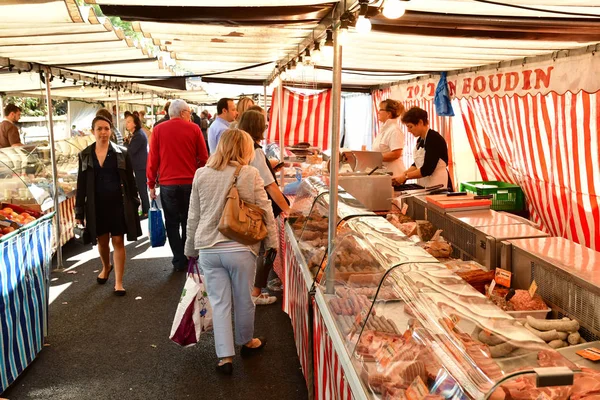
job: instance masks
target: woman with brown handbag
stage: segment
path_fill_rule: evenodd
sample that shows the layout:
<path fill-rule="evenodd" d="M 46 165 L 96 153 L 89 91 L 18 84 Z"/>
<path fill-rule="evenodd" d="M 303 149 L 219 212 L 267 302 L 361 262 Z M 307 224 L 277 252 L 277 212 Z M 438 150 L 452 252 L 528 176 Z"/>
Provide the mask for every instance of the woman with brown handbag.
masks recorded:
<path fill-rule="evenodd" d="M 216 151 L 209 159 L 206 166 L 197 170 L 193 182 L 187 225 L 187 237 L 184 254 L 188 257 L 199 257 L 199 263 L 204 274 L 209 300 L 213 309 L 213 321 L 216 352 L 220 360 L 217 366 L 218 371 L 225 374 L 232 374 L 232 362 L 235 351 L 231 321 L 232 303 L 232 295 L 235 308 L 235 343 L 241 346 L 241 356 L 250 355 L 263 348 L 266 343 L 266 338 L 253 338 L 255 306 L 251 297 L 251 289 L 254 282 L 256 264 L 256 256 L 260 247 L 260 241 L 252 245 L 245 245 L 230 239 L 219 231 L 219 227 L 227 197 L 234 181 L 241 201 L 250 205 L 256 205 L 264 212 L 267 231 L 266 248 L 276 248 L 278 241 L 271 204 L 267 197 L 262 179 L 256 169 L 248 165 L 254 156 L 253 140 L 246 132 L 236 129 L 228 129 L 221 136 Z M 237 171 L 239 176 L 234 178 Z"/>

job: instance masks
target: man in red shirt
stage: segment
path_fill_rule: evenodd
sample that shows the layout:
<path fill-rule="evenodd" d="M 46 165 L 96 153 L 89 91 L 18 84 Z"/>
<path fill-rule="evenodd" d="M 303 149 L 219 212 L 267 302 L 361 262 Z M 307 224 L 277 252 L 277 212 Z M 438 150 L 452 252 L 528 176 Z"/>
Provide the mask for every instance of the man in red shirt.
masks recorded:
<path fill-rule="evenodd" d="M 187 103 L 182 100 L 174 100 L 169 107 L 169 113 L 170 119 L 154 127 L 148 157 L 147 170 L 148 186 L 150 190 L 150 198 L 157 199 L 155 186 L 159 181 L 161 201 L 165 217 L 166 232 L 173 255 L 172 263 L 174 270 L 179 271 L 187 270 L 187 259 L 184 254 L 189 203 L 194 175 L 197 169 L 204 166 L 208 158 L 208 153 L 202 132 L 198 126 L 190 121 L 191 111 Z"/>

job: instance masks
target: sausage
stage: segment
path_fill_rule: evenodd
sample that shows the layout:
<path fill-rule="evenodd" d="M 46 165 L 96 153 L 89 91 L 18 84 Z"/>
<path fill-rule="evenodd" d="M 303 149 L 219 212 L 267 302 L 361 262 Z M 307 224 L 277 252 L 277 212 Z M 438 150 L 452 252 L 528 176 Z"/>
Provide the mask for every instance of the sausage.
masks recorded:
<path fill-rule="evenodd" d="M 557 332 L 558 335 L 558 339 L 566 341 L 569 335 L 569 333 L 567 332 Z"/>
<path fill-rule="evenodd" d="M 506 342 L 505 340 L 497 336 L 489 334 L 482 330 L 482 331 L 479 332 L 477 339 L 481 342 L 488 345 L 492 346 L 496 346 Z"/>
<path fill-rule="evenodd" d="M 577 332 L 569 334 L 568 339 L 567 339 L 569 344 L 571 345 L 575 345 L 579 343 L 581 337 L 579 333 Z"/>
<path fill-rule="evenodd" d="M 567 347 L 568 345 L 568 343 L 564 341 L 560 340 L 554 340 L 548 343 L 548 345 L 554 349 L 558 349 L 560 348 Z"/>
<path fill-rule="evenodd" d="M 512 344 L 511 344 L 507 342 L 494 346 L 488 346 L 490 351 L 491 357 L 494 358 L 499 358 L 504 357 L 511 353 L 515 348 Z"/>
<path fill-rule="evenodd" d="M 546 342 L 550 342 L 554 340 L 560 340 L 559 337 L 558 333 L 556 330 L 552 330 L 543 332 L 536 329 L 527 323 L 526 322 L 525 327 L 527 329 L 535 335 Z"/>
<path fill-rule="evenodd" d="M 575 320 L 568 321 L 564 320 L 546 320 L 536 319 L 530 316 L 527 316 L 527 323 L 532 327 L 538 330 L 543 331 L 548 331 L 553 330 L 573 333 L 579 331 L 579 323 Z"/>

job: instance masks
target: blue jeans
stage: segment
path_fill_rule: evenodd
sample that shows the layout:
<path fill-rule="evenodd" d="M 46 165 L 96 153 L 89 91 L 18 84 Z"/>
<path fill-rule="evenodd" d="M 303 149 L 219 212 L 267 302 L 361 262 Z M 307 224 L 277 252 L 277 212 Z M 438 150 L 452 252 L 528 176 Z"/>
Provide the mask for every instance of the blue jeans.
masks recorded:
<path fill-rule="evenodd" d="M 228 253 L 207 253 L 200 250 L 199 257 L 199 263 L 204 274 L 207 293 L 211 305 L 213 309 L 213 318 L 214 336 L 216 353 L 219 358 L 231 357 L 235 355 L 234 341 L 232 327 L 232 294 L 235 311 L 234 319 L 235 325 L 235 344 L 242 345 L 252 340 L 254 331 L 255 306 L 250 295 L 254 281 L 256 257 L 249 251 L 243 251 Z"/>
<path fill-rule="evenodd" d="M 189 205 L 192 187 L 191 183 L 190 185 L 160 185 L 160 191 L 161 203 L 163 208 L 165 219 L 165 224 L 168 241 L 173 254 L 172 263 L 175 269 L 187 269 L 188 261 L 184 253 L 184 247 L 186 239 L 186 231 Z"/>

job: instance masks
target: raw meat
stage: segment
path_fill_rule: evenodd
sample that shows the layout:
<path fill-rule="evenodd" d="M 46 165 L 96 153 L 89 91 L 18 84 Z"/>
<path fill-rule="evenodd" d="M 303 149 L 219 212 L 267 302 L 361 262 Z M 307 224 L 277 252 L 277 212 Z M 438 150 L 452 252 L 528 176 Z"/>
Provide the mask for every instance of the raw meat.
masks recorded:
<path fill-rule="evenodd" d="M 528 294 L 530 293 L 526 290 L 516 290 L 515 295 L 511 298 L 509 302 L 514 306 L 515 311 L 542 310 L 548 309 L 548 307 L 539 294 L 535 294 L 533 298 Z"/>

